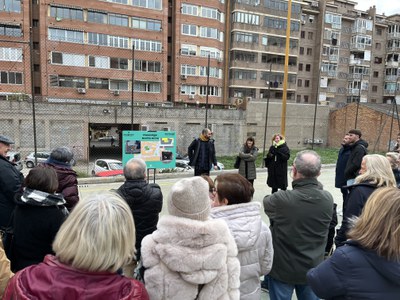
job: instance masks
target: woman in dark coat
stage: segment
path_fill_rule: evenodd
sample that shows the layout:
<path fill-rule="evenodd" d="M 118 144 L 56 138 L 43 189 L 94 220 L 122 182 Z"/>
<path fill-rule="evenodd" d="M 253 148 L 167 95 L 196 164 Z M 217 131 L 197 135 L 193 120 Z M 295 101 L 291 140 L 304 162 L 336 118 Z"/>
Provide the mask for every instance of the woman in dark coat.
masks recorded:
<path fill-rule="evenodd" d="M 346 242 L 344 246 L 337 249 L 330 258 L 326 260 L 316 267 L 307 272 L 308 283 L 316 295 L 322 299 L 333 299 L 337 300 L 346 299 L 371 300 L 379 299 L 392 300 L 398 300 L 400 296 L 400 190 L 394 187 L 388 188 L 378 188 L 368 200 L 361 215 L 355 223 L 348 235 L 350 239 Z"/>
<path fill-rule="evenodd" d="M 53 253 L 52 248 L 53 241 L 61 225 L 64 221 L 68 214 L 62 194 L 55 194 L 58 186 L 57 174 L 53 168 L 39 166 L 32 169 L 27 176 L 25 180 L 25 188 L 22 195 L 16 199 L 16 206 L 13 218 L 14 237 L 11 246 L 10 252 L 11 267 L 14 272 L 18 271 L 28 266 L 42 262 L 45 255 Z"/>
<path fill-rule="evenodd" d="M 268 169 L 267 185 L 272 188 L 272 193 L 278 192 L 278 188 L 285 191 L 288 185 L 287 172 L 287 162 L 290 157 L 290 151 L 285 141 L 283 136 L 280 134 L 275 134 L 272 139 L 272 145 L 269 150 L 265 159 L 265 165 Z"/>
<path fill-rule="evenodd" d="M 254 181 L 256 178 L 256 167 L 255 162 L 257 158 L 258 153 L 258 149 L 255 145 L 255 141 L 253 137 L 248 137 L 250 138 L 247 138 L 246 142 L 242 147 L 240 151 L 238 156 L 240 157 L 239 174 L 246 178 L 253 186 Z"/>

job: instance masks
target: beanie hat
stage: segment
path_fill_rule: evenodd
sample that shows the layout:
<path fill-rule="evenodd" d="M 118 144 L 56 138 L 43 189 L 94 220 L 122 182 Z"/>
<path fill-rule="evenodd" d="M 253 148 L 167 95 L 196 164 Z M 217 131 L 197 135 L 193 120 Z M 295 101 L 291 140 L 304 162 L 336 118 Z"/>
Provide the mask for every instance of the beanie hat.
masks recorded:
<path fill-rule="evenodd" d="M 168 199 L 168 210 L 171 215 L 195 220 L 204 221 L 209 218 L 211 204 L 210 203 L 208 183 L 202 178 L 197 176 L 190 178 L 185 178 L 175 183 L 171 188 Z"/>
<path fill-rule="evenodd" d="M 360 130 L 356 129 L 352 129 L 347 133 L 352 134 L 354 134 L 359 136 L 359 138 L 361 138 L 361 134 L 362 135 Z"/>

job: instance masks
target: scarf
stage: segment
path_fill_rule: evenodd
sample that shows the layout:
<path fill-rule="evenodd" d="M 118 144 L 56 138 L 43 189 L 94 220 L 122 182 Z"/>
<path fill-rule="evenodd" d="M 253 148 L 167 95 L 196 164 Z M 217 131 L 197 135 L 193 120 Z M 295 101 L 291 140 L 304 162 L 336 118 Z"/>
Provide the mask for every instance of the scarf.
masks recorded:
<path fill-rule="evenodd" d="M 205 136 L 201 134 L 200 133 L 199 139 L 204 142 L 206 142 L 210 140 Z"/>
<path fill-rule="evenodd" d="M 21 199 L 22 202 L 35 206 L 60 206 L 65 204 L 66 202 L 64 199 L 62 194 L 50 194 L 42 191 L 30 189 L 31 188 L 25 188 L 24 192 L 20 199 Z"/>
<path fill-rule="evenodd" d="M 279 146 L 283 145 L 285 142 L 285 140 L 281 139 L 283 140 L 280 140 L 277 144 L 274 140 L 273 142 L 273 146 L 276 148 Z"/>

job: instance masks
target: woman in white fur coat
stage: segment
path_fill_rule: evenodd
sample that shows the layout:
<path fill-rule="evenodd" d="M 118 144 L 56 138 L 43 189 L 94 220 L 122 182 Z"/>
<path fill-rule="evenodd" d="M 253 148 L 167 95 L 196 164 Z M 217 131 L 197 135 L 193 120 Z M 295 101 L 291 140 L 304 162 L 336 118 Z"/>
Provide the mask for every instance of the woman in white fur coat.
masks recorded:
<path fill-rule="evenodd" d="M 238 174 L 224 174 L 217 176 L 215 181 L 217 193 L 214 198 L 213 207 L 211 211 L 211 217 L 217 219 L 222 219 L 226 221 L 234 238 L 238 248 L 238 256 L 241 266 L 240 283 L 240 300 L 259 300 L 261 296 L 260 276 L 268 274 L 271 270 L 273 258 L 273 250 L 271 233 L 267 225 L 261 220 L 260 209 L 261 205 L 257 202 L 251 202 L 254 191 L 253 187 L 245 178 Z"/>
<path fill-rule="evenodd" d="M 145 285 L 151 300 L 163 299 L 168 300 L 190 300 L 194 299 L 205 300 L 231 300 L 240 298 L 239 286 L 240 266 L 237 256 L 237 248 L 234 240 L 225 222 L 221 220 L 215 220 L 209 219 L 210 209 L 209 189 L 206 181 L 200 177 L 194 177 L 180 180 L 172 186 L 168 199 L 169 216 L 163 216 L 158 223 L 157 230 L 143 239 L 141 248 L 143 265 L 146 269 L 144 275 Z"/>

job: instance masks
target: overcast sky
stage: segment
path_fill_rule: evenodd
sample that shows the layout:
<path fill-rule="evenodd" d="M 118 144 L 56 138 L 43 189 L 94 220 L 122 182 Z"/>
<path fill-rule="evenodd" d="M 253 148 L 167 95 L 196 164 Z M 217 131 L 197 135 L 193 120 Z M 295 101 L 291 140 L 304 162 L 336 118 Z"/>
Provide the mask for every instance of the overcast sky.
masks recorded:
<path fill-rule="evenodd" d="M 356 7 L 356 9 L 365 10 L 370 9 L 368 8 L 374 5 L 375 5 L 377 9 L 377 13 L 380 14 L 386 13 L 384 14 L 387 15 L 400 14 L 400 1 L 398 0 L 357 0 L 355 1 L 359 3 Z"/>

